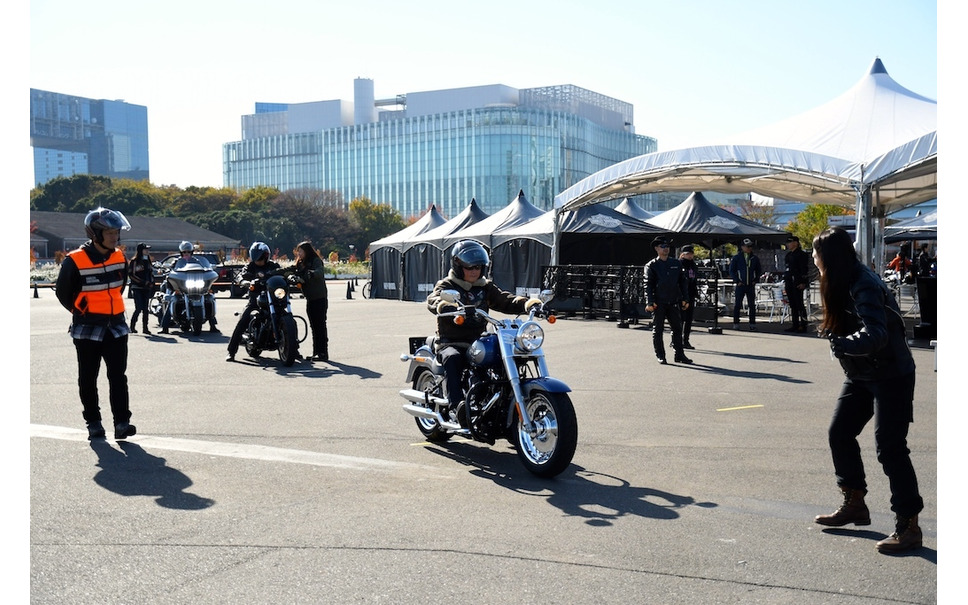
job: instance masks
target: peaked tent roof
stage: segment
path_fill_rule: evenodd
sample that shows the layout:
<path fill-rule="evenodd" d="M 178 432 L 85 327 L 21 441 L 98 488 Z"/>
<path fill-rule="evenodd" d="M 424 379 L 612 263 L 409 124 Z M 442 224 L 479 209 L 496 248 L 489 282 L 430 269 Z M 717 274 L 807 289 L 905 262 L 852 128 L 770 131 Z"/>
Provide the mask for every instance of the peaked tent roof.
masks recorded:
<path fill-rule="evenodd" d="M 889 226 L 885 228 L 885 243 L 892 243 L 901 241 L 916 240 L 932 240 L 937 239 L 937 210 L 935 209 Z"/>
<path fill-rule="evenodd" d="M 625 196 L 662 191 L 684 191 L 707 190 L 730 193 L 752 193 L 798 201 L 856 205 L 859 190 L 877 189 L 875 204 L 886 206 L 904 206 L 936 198 L 936 140 L 937 102 L 905 89 L 889 77 L 880 59 L 876 59 L 867 74 L 851 89 L 825 105 L 768 127 L 735 136 L 730 142 L 642 155 L 597 172 L 557 195 L 554 206 L 569 209 Z M 919 180 L 912 184 L 905 182 L 913 171 Z"/>
<path fill-rule="evenodd" d="M 492 239 L 494 247 L 515 239 L 532 239 L 550 247 L 553 243 L 556 214 L 560 214 L 558 221 L 560 234 L 646 234 L 654 236 L 669 232 L 606 206 L 586 206 L 573 211 L 560 212 L 554 209 L 550 210 L 523 224 L 496 232 Z"/>
<path fill-rule="evenodd" d="M 785 242 L 788 234 L 741 217 L 713 204 L 700 192 L 695 192 L 680 204 L 648 221 L 650 224 L 673 233 L 673 237 L 683 244 L 696 240 L 712 247 L 727 242 L 734 242 L 746 237 L 756 240 L 778 243 Z"/>
<path fill-rule="evenodd" d="M 457 215 L 441 225 L 420 234 L 404 243 L 402 251 L 405 252 L 414 246 L 423 243 L 427 243 L 442 249 L 444 239 L 448 236 L 469 226 L 488 218 L 488 214 L 481 209 L 473 197 L 468 206 Z"/>
<path fill-rule="evenodd" d="M 640 220 L 644 221 L 654 217 L 658 214 L 656 213 L 644 210 L 634 202 L 626 197 L 620 204 L 615 207 L 615 210 L 619 212 Z"/>
<path fill-rule="evenodd" d="M 412 224 L 397 232 L 374 242 L 370 243 L 370 254 L 381 248 L 387 247 L 391 247 L 399 251 L 403 249 L 404 244 L 410 239 L 420 234 L 444 224 L 446 220 L 437 210 L 435 204 L 432 204 L 429 210 L 419 219 Z"/>
<path fill-rule="evenodd" d="M 522 189 L 516 197 L 505 208 L 491 215 L 485 219 L 456 232 L 444 238 L 444 248 L 447 248 L 459 241 L 465 239 L 473 239 L 478 241 L 489 248 L 493 248 L 492 241 L 492 235 L 499 230 L 508 229 L 525 223 L 541 215 L 545 212 L 532 204 L 526 199 Z"/>

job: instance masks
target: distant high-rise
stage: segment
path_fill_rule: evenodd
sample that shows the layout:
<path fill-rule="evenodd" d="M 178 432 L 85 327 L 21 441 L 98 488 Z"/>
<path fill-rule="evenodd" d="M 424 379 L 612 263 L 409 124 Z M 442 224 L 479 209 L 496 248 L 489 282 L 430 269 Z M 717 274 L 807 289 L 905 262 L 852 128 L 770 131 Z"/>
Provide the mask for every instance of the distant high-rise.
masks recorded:
<path fill-rule="evenodd" d="M 55 177 L 77 174 L 89 174 L 149 181 L 149 168 L 147 108 L 121 101 L 98 100 L 30 88 L 30 141 L 34 157 L 34 183 L 43 184 Z"/>
<path fill-rule="evenodd" d="M 241 190 L 262 185 L 286 190 L 304 188 L 337 190 L 347 202 L 360 196 L 395 207 L 404 217 L 420 215 L 433 203 L 446 217 L 458 214 L 474 198 L 488 214 L 506 206 L 521 189 L 534 205 L 549 209 L 555 195 L 583 178 L 613 164 L 657 149 L 656 139 L 634 134 L 631 104 L 571 85 L 523 89 L 495 85 L 402 94 L 388 99 L 374 98 L 372 80 L 358 78 L 354 84 L 354 102 L 336 100 L 301 103 L 256 103 L 256 114 L 242 116 L 242 140 L 223 144 L 223 185 Z"/>

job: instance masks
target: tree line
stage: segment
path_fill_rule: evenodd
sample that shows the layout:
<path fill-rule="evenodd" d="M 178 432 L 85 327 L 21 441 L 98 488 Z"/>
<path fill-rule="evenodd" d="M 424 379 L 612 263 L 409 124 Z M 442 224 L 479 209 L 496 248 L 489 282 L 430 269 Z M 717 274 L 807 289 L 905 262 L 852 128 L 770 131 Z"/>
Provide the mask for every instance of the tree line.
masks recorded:
<path fill-rule="evenodd" d="M 324 257 L 336 252 L 341 259 L 354 255 L 365 258 L 370 243 L 402 229 L 419 217 L 412 217 L 407 222 L 390 204 L 377 204 L 365 197 L 356 198 L 346 204 L 340 192 L 315 189 L 294 189 L 285 191 L 262 186 L 240 191 L 231 188 L 159 186 L 147 182 L 78 173 L 68 177 L 57 177 L 30 191 L 30 209 L 40 211 L 85 213 L 99 206 L 122 212 L 126 216 L 163 217 L 175 218 L 240 241 L 246 246 L 253 241 L 263 241 L 279 251 L 293 250 L 301 241 L 309 240 Z"/>

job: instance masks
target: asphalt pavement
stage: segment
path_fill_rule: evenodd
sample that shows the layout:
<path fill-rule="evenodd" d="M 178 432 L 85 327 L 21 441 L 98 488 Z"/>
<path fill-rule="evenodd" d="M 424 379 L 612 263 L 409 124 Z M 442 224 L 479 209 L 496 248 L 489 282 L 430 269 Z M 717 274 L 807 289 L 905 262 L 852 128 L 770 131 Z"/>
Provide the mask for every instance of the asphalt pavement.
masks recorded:
<path fill-rule="evenodd" d="M 758 603 L 861 604 L 938 602 L 937 375 L 933 349 L 918 346 L 915 418 L 908 440 L 926 506 L 920 517 L 925 547 L 902 556 L 881 556 L 873 545 L 894 530 L 887 482 L 874 453 L 873 425 L 860 436 L 869 483 L 870 527 L 825 529 L 811 521 L 840 504 L 825 435 L 842 376 L 823 339 L 781 331 L 787 326 L 761 319 L 756 333 L 722 324 L 722 334 L 712 334 L 700 323 L 692 336 L 694 365 L 655 363 L 648 327 L 574 318 L 544 326 L 550 373 L 570 385 L 579 423 L 579 443 L 572 467 L 553 480 L 529 476 L 505 441 L 490 447 L 460 439 L 436 446 L 423 441 L 398 392 L 405 387 L 407 338 L 431 334 L 435 321 L 422 304 L 345 296 L 346 282 L 330 283 L 329 329 L 331 362 L 302 362 L 286 369 L 272 353 L 225 363 L 226 346 L 243 300 L 217 298 L 220 333 L 131 335 L 128 374 L 135 435 L 127 443 L 87 441 L 77 393 L 75 351 L 66 330 L 71 319 L 48 290 L 29 301 L 29 531 L 29 587 L 31 603 L 662 603 Z M 101 374 L 102 412 L 110 419 L 106 379 Z M 304 316 L 305 301 L 296 298 L 293 309 Z"/>

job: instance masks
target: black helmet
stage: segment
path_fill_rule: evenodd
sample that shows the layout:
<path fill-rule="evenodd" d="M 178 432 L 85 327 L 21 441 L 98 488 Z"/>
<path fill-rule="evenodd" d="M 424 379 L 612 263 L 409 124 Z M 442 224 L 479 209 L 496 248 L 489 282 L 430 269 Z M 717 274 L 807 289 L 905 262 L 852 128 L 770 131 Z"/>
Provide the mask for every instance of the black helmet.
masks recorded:
<path fill-rule="evenodd" d="M 86 235 L 95 243 L 102 244 L 103 240 L 102 232 L 106 229 L 110 229 L 129 230 L 131 226 L 122 213 L 105 208 L 101 207 L 89 212 L 86 217 L 84 222 Z"/>
<path fill-rule="evenodd" d="M 457 277 L 464 280 L 464 269 L 475 266 L 481 266 L 481 277 L 485 277 L 489 264 L 489 255 L 483 246 L 475 240 L 462 240 L 454 246 L 452 254 L 452 267 Z"/>
<path fill-rule="evenodd" d="M 264 259 L 267 260 L 271 252 L 267 244 L 263 242 L 257 241 L 250 246 L 249 253 L 250 261 L 259 261 Z"/>
<path fill-rule="evenodd" d="M 188 252 L 193 252 L 194 248 L 193 244 L 188 241 L 183 241 L 179 244 L 178 248 L 181 253 Z"/>

